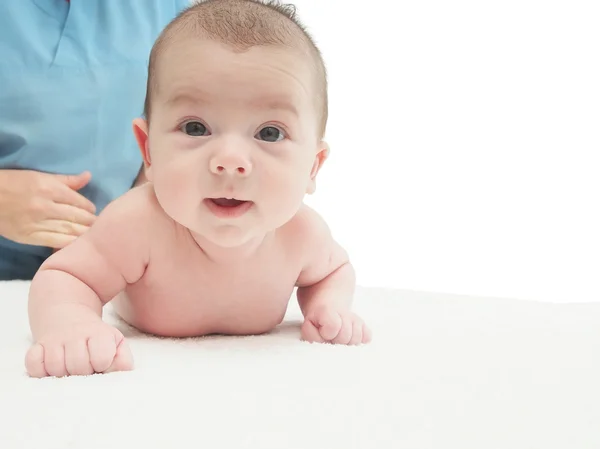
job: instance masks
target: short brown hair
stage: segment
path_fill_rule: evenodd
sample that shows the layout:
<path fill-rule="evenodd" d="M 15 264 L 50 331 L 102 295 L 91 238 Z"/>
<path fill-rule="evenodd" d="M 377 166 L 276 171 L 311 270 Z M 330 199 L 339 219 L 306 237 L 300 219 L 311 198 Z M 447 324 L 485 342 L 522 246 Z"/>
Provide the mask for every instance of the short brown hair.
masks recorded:
<path fill-rule="evenodd" d="M 278 45 L 292 47 L 304 46 L 314 61 L 319 88 L 318 97 L 318 108 L 320 112 L 320 137 L 324 135 L 328 116 L 327 71 L 321 54 L 314 41 L 296 15 L 296 8 L 292 5 L 285 4 L 272 0 L 200 0 L 180 13 L 162 32 L 156 41 L 151 51 L 148 70 L 147 89 L 143 115 L 150 120 L 152 94 L 157 86 L 155 70 L 158 60 L 166 45 L 173 37 L 182 33 L 199 35 L 228 45 L 237 51 L 244 51 L 254 46 L 269 45 Z"/>

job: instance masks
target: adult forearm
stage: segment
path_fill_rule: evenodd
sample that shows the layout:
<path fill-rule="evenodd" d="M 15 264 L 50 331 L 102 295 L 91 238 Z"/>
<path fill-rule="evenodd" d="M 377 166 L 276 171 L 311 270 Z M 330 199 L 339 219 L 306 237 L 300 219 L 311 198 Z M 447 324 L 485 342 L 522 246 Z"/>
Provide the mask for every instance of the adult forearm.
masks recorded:
<path fill-rule="evenodd" d="M 14 208 L 14 201 L 15 203 L 14 195 L 11 191 L 11 184 L 15 184 L 15 176 L 18 180 L 19 174 L 14 170 L 0 169 L 0 236 L 12 240 L 11 235 L 12 222 L 15 218 L 12 212 Z"/>

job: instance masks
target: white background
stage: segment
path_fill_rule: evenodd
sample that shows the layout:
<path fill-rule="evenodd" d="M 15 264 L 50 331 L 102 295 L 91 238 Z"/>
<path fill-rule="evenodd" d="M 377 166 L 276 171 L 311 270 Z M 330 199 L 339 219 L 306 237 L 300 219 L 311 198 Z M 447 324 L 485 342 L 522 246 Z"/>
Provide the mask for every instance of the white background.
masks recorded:
<path fill-rule="evenodd" d="M 598 211 L 600 194 L 600 3 L 596 1 L 468 1 L 462 0 L 372 1 L 297 0 L 298 12 L 322 49 L 330 75 L 330 119 L 327 136 L 333 152 L 320 177 L 315 195 L 306 200 L 326 218 L 338 240 L 349 250 L 357 270 L 359 284 L 441 292 L 565 302 L 600 300 L 600 220 Z"/>

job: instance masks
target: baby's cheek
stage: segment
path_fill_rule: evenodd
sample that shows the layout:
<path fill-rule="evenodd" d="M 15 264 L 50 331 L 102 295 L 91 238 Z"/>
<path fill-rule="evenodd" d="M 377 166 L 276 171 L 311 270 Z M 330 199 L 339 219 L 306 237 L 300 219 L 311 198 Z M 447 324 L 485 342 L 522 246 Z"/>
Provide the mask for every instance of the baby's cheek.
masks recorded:
<path fill-rule="evenodd" d="M 197 184 L 197 180 L 199 173 L 197 161 L 190 158 L 178 157 L 170 160 L 165 163 L 160 171 L 161 171 L 162 182 L 171 186 L 181 188 L 187 185 L 187 189 L 191 189 Z"/>
<path fill-rule="evenodd" d="M 301 204 L 305 194 L 307 184 L 305 179 L 299 175 L 297 171 L 288 170 L 280 177 L 274 185 L 270 186 L 269 191 L 277 204 L 276 207 L 282 214 L 288 216 L 295 213 Z"/>
<path fill-rule="evenodd" d="M 199 192 L 196 188 L 197 180 L 194 174 L 195 172 L 193 166 L 177 163 L 166 164 L 155 172 L 155 190 L 163 203 L 163 207 L 167 205 L 172 211 L 183 209 L 188 202 L 193 201 L 193 192 Z"/>

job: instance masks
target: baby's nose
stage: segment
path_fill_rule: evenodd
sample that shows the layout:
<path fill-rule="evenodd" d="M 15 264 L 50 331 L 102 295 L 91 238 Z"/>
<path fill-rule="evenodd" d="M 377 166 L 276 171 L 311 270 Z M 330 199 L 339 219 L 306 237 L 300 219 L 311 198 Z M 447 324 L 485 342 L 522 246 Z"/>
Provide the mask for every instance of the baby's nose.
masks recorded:
<path fill-rule="evenodd" d="M 241 176 L 247 176 L 251 173 L 252 166 L 251 162 L 246 158 L 240 155 L 230 154 L 225 155 L 217 155 L 210 160 L 210 169 L 212 173 L 220 175 L 225 175 L 225 174 Z"/>

